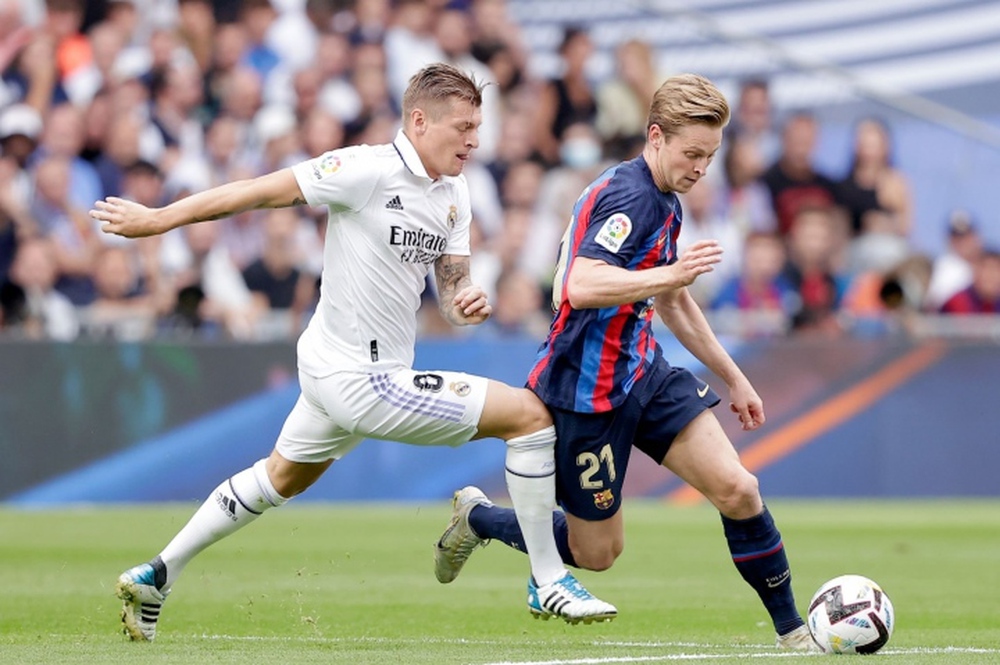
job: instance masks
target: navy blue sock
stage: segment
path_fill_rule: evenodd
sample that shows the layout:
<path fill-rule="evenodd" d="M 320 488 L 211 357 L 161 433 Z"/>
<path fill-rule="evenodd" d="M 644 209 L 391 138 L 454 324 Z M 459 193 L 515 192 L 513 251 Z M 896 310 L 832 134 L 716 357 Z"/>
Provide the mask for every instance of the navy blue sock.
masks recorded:
<path fill-rule="evenodd" d="M 480 504 L 473 507 L 468 515 L 469 525 L 480 538 L 498 540 L 518 551 L 525 552 L 526 548 L 514 509 L 490 505 Z M 568 529 L 565 515 L 560 511 L 553 511 L 553 528 L 558 550 L 564 563 L 570 566 L 577 567 L 571 552 L 568 541 Z"/>
<path fill-rule="evenodd" d="M 721 515 L 727 541 L 735 566 L 744 579 L 754 588 L 770 615 L 777 633 L 782 636 L 805 623 L 796 609 L 792 590 L 790 569 L 781 537 L 766 506 L 761 514 L 745 520 L 734 520 Z"/>

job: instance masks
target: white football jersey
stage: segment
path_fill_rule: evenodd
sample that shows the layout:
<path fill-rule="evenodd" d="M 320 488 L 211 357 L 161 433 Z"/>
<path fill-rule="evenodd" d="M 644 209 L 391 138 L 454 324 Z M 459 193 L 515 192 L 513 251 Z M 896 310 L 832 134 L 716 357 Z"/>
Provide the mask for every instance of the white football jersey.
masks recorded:
<path fill-rule="evenodd" d="M 417 312 L 426 277 L 441 254 L 469 255 L 471 212 L 468 187 L 463 175 L 430 179 L 410 141 L 401 130 L 391 144 L 340 148 L 291 167 L 306 201 L 312 206 L 325 205 L 329 210 L 324 250 L 324 263 L 318 307 L 298 344 L 299 367 L 313 376 L 324 377 L 339 369 L 370 369 L 413 364 Z"/>

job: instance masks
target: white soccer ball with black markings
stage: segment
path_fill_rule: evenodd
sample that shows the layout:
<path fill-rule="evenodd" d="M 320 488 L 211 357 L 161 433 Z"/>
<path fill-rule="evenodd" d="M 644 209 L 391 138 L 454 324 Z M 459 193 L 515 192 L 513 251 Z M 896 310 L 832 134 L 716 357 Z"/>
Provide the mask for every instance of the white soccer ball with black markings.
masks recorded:
<path fill-rule="evenodd" d="M 843 575 L 830 580 L 822 585 L 813 597 L 809 605 L 807 622 L 814 640 L 824 652 L 840 654 L 871 654 L 884 647 L 891 637 L 895 622 L 893 606 L 885 592 L 873 581 L 861 575 Z"/>

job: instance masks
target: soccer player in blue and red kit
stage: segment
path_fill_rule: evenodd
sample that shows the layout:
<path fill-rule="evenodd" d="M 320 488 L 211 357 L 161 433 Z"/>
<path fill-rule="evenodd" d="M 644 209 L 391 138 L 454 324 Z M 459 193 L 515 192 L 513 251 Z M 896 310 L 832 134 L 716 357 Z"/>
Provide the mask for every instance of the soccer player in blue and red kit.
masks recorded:
<path fill-rule="evenodd" d="M 678 257 L 676 244 L 682 216 L 677 194 L 687 192 L 705 173 L 720 145 L 730 112 L 724 96 L 706 78 L 689 74 L 669 78 L 656 92 L 650 110 L 643 154 L 606 170 L 579 198 L 561 246 L 554 291 L 555 317 L 527 382 L 551 410 L 557 430 L 557 494 L 564 511 L 555 513 L 554 529 L 565 563 L 591 570 L 608 570 L 624 548 L 621 488 L 633 445 L 704 494 L 721 513 L 725 536 L 737 570 L 757 592 L 772 619 L 780 648 L 808 651 L 817 650 L 794 603 L 789 566 L 782 539 L 759 493 L 757 479 L 745 468 L 711 408 L 722 401 L 708 385 L 686 370 L 667 363 L 650 327 L 655 312 L 677 339 L 728 386 L 730 407 L 747 431 L 758 428 L 765 420 L 762 400 L 718 340 L 686 287 L 721 260 L 722 248 L 713 240 L 697 242 Z M 480 543 L 492 538 L 523 550 L 512 510 L 493 505 L 478 488 L 466 487 L 456 493 L 452 522 L 445 534 L 461 564 Z"/>

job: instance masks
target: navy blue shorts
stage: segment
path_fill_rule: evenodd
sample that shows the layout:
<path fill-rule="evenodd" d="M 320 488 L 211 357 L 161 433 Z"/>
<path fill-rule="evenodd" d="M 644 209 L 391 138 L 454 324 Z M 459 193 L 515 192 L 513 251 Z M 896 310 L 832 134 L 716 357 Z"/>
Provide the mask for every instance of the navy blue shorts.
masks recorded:
<path fill-rule="evenodd" d="M 632 446 L 637 448 L 661 464 L 673 440 L 696 416 L 721 402 L 718 395 L 703 381 L 686 369 L 672 367 L 660 357 L 650 372 L 636 383 L 623 404 L 611 411 L 600 413 L 581 413 L 550 407 L 557 432 L 556 457 L 557 497 L 565 511 L 581 519 L 596 521 L 607 519 L 617 512 L 621 504 L 622 488 Z"/>

